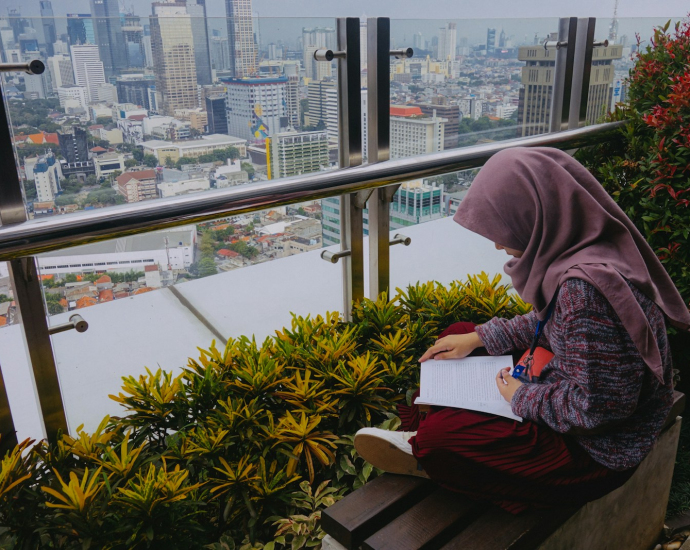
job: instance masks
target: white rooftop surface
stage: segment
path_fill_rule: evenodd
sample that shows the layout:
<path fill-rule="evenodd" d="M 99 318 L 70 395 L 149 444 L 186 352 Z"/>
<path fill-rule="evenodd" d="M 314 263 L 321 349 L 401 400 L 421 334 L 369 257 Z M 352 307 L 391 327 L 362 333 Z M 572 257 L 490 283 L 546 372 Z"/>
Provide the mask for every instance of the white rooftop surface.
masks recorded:
<path fill-rule="evenodd" d="M 69 331 L 53 336 L 53 343 L 70 432 L 74 433 L 78 425 L 84 424 L 87 431 L 93 431 L 106 414 L 121 415 L 124 410 L 107 395 L 120 393 L 121 376 L 142 374 L 147 366 L 153 371 L 159 367 L 179 373 L 189 357 L 198 357 L 197 347 L 207 347 L 215 337 L 167 288 L 87 308 L 78 312 L 90 323 L 87 333 Z M 290 312 L 300 315 L 319 314 L 342 309 L 342 267 L 320 259 L 321 249 L 239 269 L 179 285 L 175 287 L 217 331 L 227 338 L 254 334 L 259 340 L 290 323 Z M 493 247 L 493 243 L 464 229 L 448 218 L 395 231 L 413 238 L 410 247 L 398 245 L 391 248 L 391 280 L 393 289 L 421 281 L 435 280 L 445 284 L 484 271 L 490 274 L 501 273 L 508 256 Z M 11 326 L 0 330 L 0 362 L 19 439 L 44 436 L 36 402 L 21 327 Z M 71 313 L 51 317 L 51 324 L 66 322 Z M 365 264 L 369 255 L 365 238 Z"/>

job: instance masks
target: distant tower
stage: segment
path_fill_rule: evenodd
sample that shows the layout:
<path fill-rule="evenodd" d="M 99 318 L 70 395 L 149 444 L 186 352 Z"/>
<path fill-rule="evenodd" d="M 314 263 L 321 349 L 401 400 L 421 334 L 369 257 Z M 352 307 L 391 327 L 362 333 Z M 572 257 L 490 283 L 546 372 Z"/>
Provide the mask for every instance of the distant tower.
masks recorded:
<path fill-rule="evenodd" d="M 506 45 L 506 35 L 504 29 L 502 29 L 499 38 L 499 46 L 500 48 L 504 48 Z"/>
<path fill-rule="evenodd" d="M 617 39 L 619 23 L 617 17 L 618 1 L 620 0 L 615 0 L 613 18 L 610 25 L 608 38 L 609 44 L 615 44 Z"/>
<path fill-rule="evenodd" d="M 491 56 L 495 54 L 496 44 L 496 28 L 487 28 L 486 55 Z"/>
<path fill-rule="evenodd" d="M 95 39 L 99 49 L 100 58 L 104 66 L 106 79 L 120 74 L 122 70 L 127 68 L 127 55 L 125 42 L 121 24 L 118 0 L 91 0 L 91 12 L 93 19 Z"/>
<path fill-rule="evenodd" d="M 40 11 L 43 24 L 44 38 L 46 46 L 46 51 L 48 56 L 54 55 L 54 44 L 57 40 L 55 24 L 52 7 L 50 0 L 40 0 Z"/>
<path fill-rule="evenodd" d="M 161 96 L 161 111 L 167 115 L 173 115 L 176 109 L 193 109 L 198 107 L 197 83 L 192 22 L 184 2 L 154 2 L 152 6 L 152 15 L 149 20 L 150 24 L 153 65 L 156 83 L 156 90 Z"/>
<path fill-rule="evenodd" d="M 238 78 L 257 75 L 257 54 L 254 36 L 252 13 L 252 0 L 225 0 L 228 33 L 229 61 L 232 76 Z"/>

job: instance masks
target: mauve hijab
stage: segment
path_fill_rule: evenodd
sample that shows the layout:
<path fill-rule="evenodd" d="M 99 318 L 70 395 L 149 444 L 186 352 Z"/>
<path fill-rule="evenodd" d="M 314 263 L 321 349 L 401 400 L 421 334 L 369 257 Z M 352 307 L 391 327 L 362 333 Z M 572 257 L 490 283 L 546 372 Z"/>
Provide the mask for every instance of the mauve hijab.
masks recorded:
<path fill-rule="evenodd" d="M 523 257 L 510 259 L 504 267 L 519 295 L 534 307 L 539 319 L 543 319 L 550 301 L 560 284 L 571 277 L 589 281 L 605 296 L 631 336 L 643 359 L 658 379 L 664 384 L 663 366 L 655 337 L 644 313 L 624 278 L 628 280 L 661 308 L 672 324 L 684 330 L 690 328 L 690 313 L 666 271 L 638 230 L 593 176 L 579 163 L 566 153 L 554 148 L 517 148 L 506 149 L 491 157 L 476 177 L 453 219 L 464 227 L 501 245 L 523 251 Z"/>

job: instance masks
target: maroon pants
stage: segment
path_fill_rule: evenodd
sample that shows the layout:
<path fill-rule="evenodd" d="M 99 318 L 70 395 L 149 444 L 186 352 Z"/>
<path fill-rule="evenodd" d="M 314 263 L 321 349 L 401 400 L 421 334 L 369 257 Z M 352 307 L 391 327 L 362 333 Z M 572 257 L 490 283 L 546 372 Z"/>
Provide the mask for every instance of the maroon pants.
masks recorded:
<path fill-rule="evenodd" d="M 415 456 L 430 478 L 445 488 L 465 494 L 474 499 L 491 502 L 514 514 L 530 508 L 541 508 L 559 505 L 579 505 L 600 497 L 623 484 L 634 473 L 634 468 L 621 472 L 611 470 L 597 463 L 570 437 L 531 421 L 520 422 L 494 415 L 461 409 L 433 407 L 429 412 L 420 414 L 417 406 L 399 406 L 403 430 L 410 431 L 417 430 L 417 435 L 410 440 Z M 474 333 L 474 323 L 455 323 L 440 335 Z M 483 348 L 476 354 L 487 354 Z"/>

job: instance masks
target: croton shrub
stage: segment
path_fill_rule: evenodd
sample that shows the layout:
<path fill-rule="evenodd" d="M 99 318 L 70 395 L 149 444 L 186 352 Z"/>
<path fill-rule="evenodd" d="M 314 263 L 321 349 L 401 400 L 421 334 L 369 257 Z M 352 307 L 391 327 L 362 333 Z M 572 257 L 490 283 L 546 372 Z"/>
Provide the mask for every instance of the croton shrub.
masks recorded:
<path fill-rule="evenodd" d="M 159 370 L 125 378 L 121 393 L 110 397 L 124 407 L 121 418 L 105 418 L 94 433 L 63 434 L 56 444 L 24 442 L 5 455 L 0 466 L 0 547 L 22 549 L 166 549 L 298 548 L 319 546 L 323 533 L 319 527 L 321 509 L 378 474 L 356 454 L 351 440 L 358 427 L 376 425 L 394 430 L 398 425 L 395 406 L 419 385 L 418 358 L 446 326 L 461 319 L 481 323 L 495 316 L 511 317 L 530 310 L 499 278 L 483 274 L 445 286 L 433 282 L 411 286 L 388 300 L 384 294 L 376 301 L 365 300 L 355 307 L 352 322 L 345 323 L 336 312 L 314 317 L 293 317 L 291 326 L 260 342 L 244 337 L 230 340 L 222 350 L 211 344 L 176 375 Z"/>

